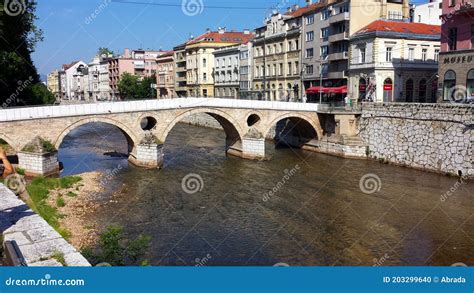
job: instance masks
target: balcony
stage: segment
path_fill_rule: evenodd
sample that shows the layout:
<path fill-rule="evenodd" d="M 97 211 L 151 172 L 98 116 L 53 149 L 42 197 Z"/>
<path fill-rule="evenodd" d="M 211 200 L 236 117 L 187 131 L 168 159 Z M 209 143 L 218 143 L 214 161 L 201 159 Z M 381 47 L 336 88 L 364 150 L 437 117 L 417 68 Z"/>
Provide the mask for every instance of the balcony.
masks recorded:
<path fill-rule="evenodd" d="M 343 33 L 339 33 L 331 35 L 330 35 L 328 40 L 329 40 L 330 43 L 341 41 L 344 41 L 349 39 L 349 33 L 347 32 L 341 32 Z"/>
<path fill-rule="evenodd" d="M 343 21 L 348 21 L 350 16 L 349 12 L 343 12 L 345 13 L 341 13 L 331 16 L 329 19 L 329 23 L 331 24 Z"/>
<path fill-rule="evenodd" d="M 328 60 L 330 61 L 343 60 L 348 59 L 348 52 L 346 51 L 347 52 L 343 52 L 333 53 L 328 55 Z"/>

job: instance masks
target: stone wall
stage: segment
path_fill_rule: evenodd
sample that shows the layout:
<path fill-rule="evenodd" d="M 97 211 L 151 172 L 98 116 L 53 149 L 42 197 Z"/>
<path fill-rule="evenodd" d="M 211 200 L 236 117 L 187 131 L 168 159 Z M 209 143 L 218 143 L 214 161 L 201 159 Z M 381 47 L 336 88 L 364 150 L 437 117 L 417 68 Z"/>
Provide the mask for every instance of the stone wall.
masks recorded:
<path fill-rule="evenodd" d="M 20 251 L 28 266 L 90 266 L 89 262 L 41 217 L 35 213 L 22 201 L 12 192 L 2 184 L 0 184 L 0 232 L 2 233 L 4 241 L 15 241 L 18 246 Z M 59 253 L 64 257 L 64 263 L 61 263 L 52 256 Z"/>
<path fill-rule="evenodd" d="M 28 176 L 46 176 L 59 173 L 59 169 L 58 156 L 57 152 L 55 152 L 44 154 L 39 154 L 23 152 L 18 152 L 19 167 L 26 170 Z"/>
<path fill-rule="evenodd" d="M 384 104 L 364 103 L 362 117 L 359 125 L 360 135 L 368 146 L 369 157 L 404 166 L 449 174 L 453 174 L 474 177 L 473 163 L 473 149 L 474 107 L 467 105 L 439 104 L 410 104 L 402 103 Z"/>

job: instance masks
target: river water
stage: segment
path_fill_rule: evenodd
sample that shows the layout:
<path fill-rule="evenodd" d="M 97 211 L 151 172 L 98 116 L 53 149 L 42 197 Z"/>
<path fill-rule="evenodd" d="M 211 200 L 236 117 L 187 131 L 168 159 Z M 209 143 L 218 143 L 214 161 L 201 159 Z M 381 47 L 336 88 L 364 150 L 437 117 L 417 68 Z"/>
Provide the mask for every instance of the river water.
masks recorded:
<path fill-rule="evenodd" d="M 66 138 L 58 154 L 64 166 L 63 176 L 91 171 L 108 172 L 105 181 L 109 190 L 117 193 L 113 198 L 106 192 L 101 200 L 106 203 L 100 212 L 90 215 L 104 227 L 111 224 L 122 225 L 130 239 L 144 233 L 152 237 L 151 247 L 147 256 L 152 265 L 240 265 L 271 266 L 277 264 L 294 266 L 321 265 L 451 265 L 455 263 L 474 265 L 474 183 L 459 184 L 457 179 L 435 174 L 368 161 L 350 160 L 295 149 L 276 149 L 272 142 L 267 142 L 267 150 L 272 160 L 258 162 L 225 156 L 225 134 L 221 131 L 180 124 L 171 131 L 165 146 L 165 168 L 161 170 L 145 170 L 130 166 L 124 157 L 103 155 L 107 152 L 125 153 L 127 149 L 126 141 L 122 133 L 113 127 L 103 124 L 89 124 L 74 131 Z M 190 174 L 198 179 L 188 189 L 197 183 L 197 192 L 192 194 L 181 182 Z M 375 179 L 375 189 L 367 190 L 360 186 L 361 178 L 367 174 Z"/>

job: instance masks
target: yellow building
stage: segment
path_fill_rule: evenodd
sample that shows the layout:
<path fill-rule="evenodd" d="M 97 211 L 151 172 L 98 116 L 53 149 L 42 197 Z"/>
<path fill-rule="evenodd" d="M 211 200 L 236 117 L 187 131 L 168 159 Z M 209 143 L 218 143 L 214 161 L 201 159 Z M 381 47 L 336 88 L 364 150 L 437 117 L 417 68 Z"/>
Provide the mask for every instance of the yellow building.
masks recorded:
<path fill-rule="evenodd" d="M 55 95 L 56 99 L 59 99 L 60 94 L 59 87 L 59 72 L 60 71 L 56 70 L 48 74 L 47 81 L 47 88 Z"/>
<path fill-rule="evenodd" d="M 220 29 L 217 31 L 207 31 L 206 33 L 187 42 L 185 47 L 186 61 L 186 78 L 187 96 L 194 97 L 198 96 L 203 97 L 212 96 L 214 93 L 214 75 L 213 71 L 214 65 L 214 57 L 213 52 L 218 48 L 247 43 L 254 37 L 249 31 L 239 32 L 228 32 L 224 29 Z"/>

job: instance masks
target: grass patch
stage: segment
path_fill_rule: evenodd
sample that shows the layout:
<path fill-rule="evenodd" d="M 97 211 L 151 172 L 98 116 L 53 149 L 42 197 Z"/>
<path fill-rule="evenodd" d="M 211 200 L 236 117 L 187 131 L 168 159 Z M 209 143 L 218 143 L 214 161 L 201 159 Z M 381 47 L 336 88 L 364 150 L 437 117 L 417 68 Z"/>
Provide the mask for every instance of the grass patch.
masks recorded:
<path fill-rule="evenodd" d="M 64 199 L 65 198 L 59 197 L 56 199 L 56 203 L 57 207 L 64 207 L 66 205 Z"/>
<path fill-rule="evenodd" d="M 26 171 L 24 170 L 26 169 L 18 168 L 20 167 L 16 168 L 16 173 L 20 175 L 25 176 Z"/>
<path fill-rule="evenodd" d="M 59 220 L 61 216 L 58 212 L 57 208 L 49 205 L 46 201 L 51 190 L 70 188 L 76 183 L 82 180 L 82 178 L 75 176 L 70 177 L 56 178 L 50 178 L 38 177 L 33 179 L 27 186 L 27 188 L 30 198 L 27 203 L 31 208 L 43 218 L 59 233 L 65 238 L 67 239 L 71 236 L 70 232 L 65 229 L 60 227 Z M 61 206 L 61 202 L 56 201 L 57 206 Z"/>
<path fill-rule="evenodd" d="M 55 251 L 51 256 L 52 259 L 54 259 L 60 263 L 64 266 L 67 266 L 64 256 L 64 254 L 63 253 L 59 251 Z"/>
<path fill-rule="evenodd" d="M 77 197 L 77 194 L 73 192 L 68 192 L 66 195 L 69 197 Z"/>

